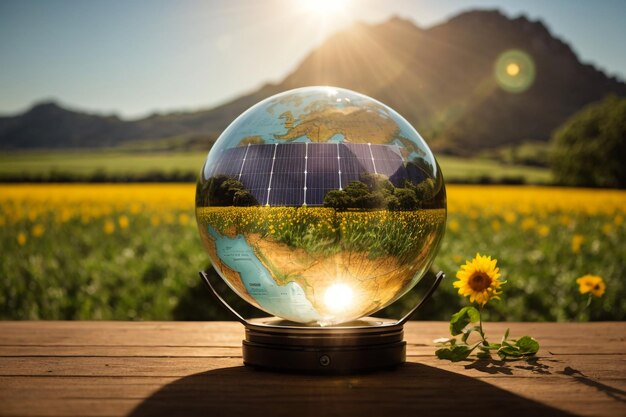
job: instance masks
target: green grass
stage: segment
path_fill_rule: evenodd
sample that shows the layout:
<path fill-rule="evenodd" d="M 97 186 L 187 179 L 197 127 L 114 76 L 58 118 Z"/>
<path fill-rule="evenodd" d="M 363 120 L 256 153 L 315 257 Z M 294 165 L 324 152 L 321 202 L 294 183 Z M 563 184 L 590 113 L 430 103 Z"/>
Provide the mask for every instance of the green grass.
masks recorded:
<path fill-rule="evenodd" d="M 443 155 L 436 157 L 439 163 L 446 180 L 460 182 L 464 180 L 472 182 L 477 180 L 483 177 L 487 177 L 497 181 L 509 179 L 523 178 L 525 183 L 530 184 L 546 184 L 552 182 L 552 176 L 549 170 L 545 168 L 516 165 L 506 165 L 500 162 L 494 160 L 478 158 L 463 158 Z"/>
<path fill-rule="evenodd" d="M 154 171 L 167 172 L 182 171 L 195 173 L 199 172 L 206 157 L 206 153 L 196 152 L 152 152 L 140 151 L 136 152 L 104 149 L 106 150 L 40 151 L 3 152 L 0 156 L 0 174 L 45 174 L 51 172 L 60 172 L 81 175 L 92 174 L 99 171 L 117 174 L 133 174 Z"/>
<path fill-rule="evenodd" d="M 0 156 L 0 176 L 17 175 L 44 176 L 52 172 L 81 176 L 87 176 L 99 172 L 103 172 L 109 175 L 133 175 L 151 172 L 171 173 L 177 171 L 195 175 L 199 172 L 206 157 L 206 153 L 199 151 L 163 151 L 159 152 L 138 150 L 104 149 L 103 150 L 35 151 L 4 152 Z M 521 179 L 526 183 L 535 184 L 551 183 L 552 178 L 549 169 L 517 165 L 505 165 L 494 160 L 484 159 L 469 159 L 442 155 L 437 157 L 439 163 L 447 181 L 461 182 L 466 181 L 475 182 L 483 178 L 489 178 L 494 181 Z"/>

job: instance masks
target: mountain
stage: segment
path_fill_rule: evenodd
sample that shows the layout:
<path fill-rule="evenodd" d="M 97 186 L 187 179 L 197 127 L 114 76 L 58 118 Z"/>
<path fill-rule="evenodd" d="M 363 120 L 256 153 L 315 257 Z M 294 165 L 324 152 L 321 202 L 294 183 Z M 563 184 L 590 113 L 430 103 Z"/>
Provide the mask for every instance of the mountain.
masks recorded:
<path fill-rule="evenodd" d="M 590 65 L 581 63 L 569 46 L 553 36 L 541 21 L 532 21 L 523 16 L 511 19 L 496 11 L 469 11 L 428 29 L 419 28 L 409 21 L 396 17 L 377 25 L 356 24 L 330 37 L 311 53 L 280 83 L 266 85 L 256 91 L 209 110 L 153 116 L 128 122 L 113 116 L 105 117 L 66 110 L 53 103 L 40 104 L 20 116 L 0 118 L 0 148 L 48 148 L 110 146 L 137 140 L 147 140 L 171 137 L 215 136 L 242 112 L 256 102 L 280 91 L 308 85 L 332 85 L 362 92 L 389 105 L 409 120 L 437 151 L 461 154 L 471 154 L 481 150 L 533 140 L 546 141 L 554 130 L 568 117 L 587 104 L 599 100 L 608 94 L 626 95 L 626 85 Z M 510 49 L 522 50 L 533 60 L 536 71 L 535 80 L 526 91 L 515 93 L 504 91 L 494 79 L 494 65 L 500 55 Z"/>

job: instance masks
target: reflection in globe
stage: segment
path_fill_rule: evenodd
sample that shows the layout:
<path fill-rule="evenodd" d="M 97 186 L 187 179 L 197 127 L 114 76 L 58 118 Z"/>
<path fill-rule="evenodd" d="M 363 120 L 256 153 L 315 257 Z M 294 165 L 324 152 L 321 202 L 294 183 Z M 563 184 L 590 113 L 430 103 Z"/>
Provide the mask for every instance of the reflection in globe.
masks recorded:
<path fill-rule="evenodd" d="M 430 266 L 438 249 L 445 228 L 446 208 L 445 186 L 435 158 L 422 138 L 399 114 L 375 100 L 348 90 L 326 87 L 311 87 L 293 90 L 268 98 L 246 111 L 224 131 L 209 154 L 197 186 L 196 215 L 202 239 L 214 267 L 233 290 L 250 303 L 271 314 L 300 323 L 330 325 L 350 321 L 372 313 L 395 301 L 414 286 Z"/>

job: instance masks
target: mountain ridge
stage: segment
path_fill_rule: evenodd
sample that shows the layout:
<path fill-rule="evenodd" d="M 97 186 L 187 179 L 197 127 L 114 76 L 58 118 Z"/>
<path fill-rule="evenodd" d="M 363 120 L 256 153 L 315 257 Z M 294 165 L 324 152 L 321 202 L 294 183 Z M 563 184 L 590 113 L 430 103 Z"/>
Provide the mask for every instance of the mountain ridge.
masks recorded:
<path fill-rule="evenodd" d="M 260 100 L 284 90 L 310 85 L 330 85 L 355 90 L 371 96 L 394 108 L 418 129 L 435 150 L 455 154 L 471 154 L 481 150 L 533 140 L 546 141 L 552 132 L 569 116 L 584 106 L 609 94 L 626 95 L 626 84 L 590 65 L 582 63 L 568 44 L 552 35 L 544 23 L 521 16 L 510 19 L 497 10 L 482 10 L 462 13 L 424 30 L 409 20 L 395 16 L 382 23 L 372 24 L 357 23 L 332 35 L 314 49 L 280 82 L 266 84 L 254 91 L 207 110 L 152 115 L 141 119 L 125 120 L 115 116 L 102 116 L 64 109 L 57 104 L 40 103 L 21 115 L 0 118 L 0 148 L 55 148 L 112 146 L 133 141 L 198 135 L 212 139 L 243 111 Z M 533 84 L 524 92 L 514 94 L 499 88 L 493 75 L 494 64 L 500 54 L 511 49 L 520 49 L 533 58 L 537 74 Z"/>

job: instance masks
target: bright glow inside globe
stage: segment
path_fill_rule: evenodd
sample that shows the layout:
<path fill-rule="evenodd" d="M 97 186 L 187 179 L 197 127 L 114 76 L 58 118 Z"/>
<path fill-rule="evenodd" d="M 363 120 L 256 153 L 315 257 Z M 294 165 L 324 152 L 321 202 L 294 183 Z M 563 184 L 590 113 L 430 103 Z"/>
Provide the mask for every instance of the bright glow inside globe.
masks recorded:
<path fill-rule="evenodd" d="M 329 87 L 307 87 L 278 94 L 255 105 L 238 117 L 221 135 L 209 153 L 198 182 L 196 196 L 196 216 L 203 243 L 217 272 L 239 296 L 264 311 L 293 322 L 326 326 L 350 321 L 374 313 L 398 299 L 418 282 L 433 262 L 445 229 L 446 197 L 444 181 L 434 156 L 417 131 L 394 110 L 371 98 L 348 90 Z"/>

